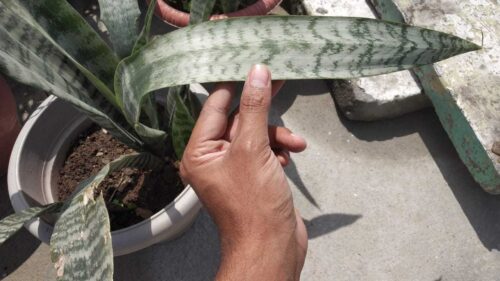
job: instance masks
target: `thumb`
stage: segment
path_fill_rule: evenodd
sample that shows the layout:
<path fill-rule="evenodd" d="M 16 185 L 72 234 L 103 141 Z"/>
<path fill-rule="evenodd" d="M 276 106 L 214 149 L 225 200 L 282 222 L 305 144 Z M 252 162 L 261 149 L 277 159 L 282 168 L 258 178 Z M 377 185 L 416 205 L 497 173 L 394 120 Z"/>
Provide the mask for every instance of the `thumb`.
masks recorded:
<path fill-rule="evenodd" d="M 245 139 L 250 139 L 269 142 L 268 131 L 268 117 L 271 101 L 272 92 L 271 81 L 271 74 L 267 66 L 261 64 L 257 64 L 252 67 L 246 80 L 241 98 L 239 112 L 239 122 L 235 137 Z"/>

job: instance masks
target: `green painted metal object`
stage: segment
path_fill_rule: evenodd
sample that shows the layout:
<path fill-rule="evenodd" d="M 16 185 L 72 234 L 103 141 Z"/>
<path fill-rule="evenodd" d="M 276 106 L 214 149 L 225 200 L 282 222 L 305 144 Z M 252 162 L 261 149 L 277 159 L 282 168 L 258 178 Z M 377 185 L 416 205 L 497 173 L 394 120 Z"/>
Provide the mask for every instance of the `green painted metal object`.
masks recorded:
<path fill-rule="evenodd" d="M 500 45 L 500 19 L 496 15 L 500 14 L 500 6 L 496 4 L 486 4 L 476 5 L 468 4 L 469 1 L 450 1 L 445 8 L 438 3 L 422 3 L 412 0 L 370 0 L 382 19 L 397 22 L 406 22 L 410 24 L 432 26 L 437 29 L 473 39 L 484 41 L 483 50 L 477 53 L 465 55 L 438 63 L 434 66 L 430 65 L 413 69 L 427 95 L 431 100 L 442 124 L 448 134 L 460 157 L 476 181 L 488 192 L 494 194 L 500 194 L 500 156 L 497 148 L 500 142 L 500 79 L 498 58 L 494 60 Z"/>

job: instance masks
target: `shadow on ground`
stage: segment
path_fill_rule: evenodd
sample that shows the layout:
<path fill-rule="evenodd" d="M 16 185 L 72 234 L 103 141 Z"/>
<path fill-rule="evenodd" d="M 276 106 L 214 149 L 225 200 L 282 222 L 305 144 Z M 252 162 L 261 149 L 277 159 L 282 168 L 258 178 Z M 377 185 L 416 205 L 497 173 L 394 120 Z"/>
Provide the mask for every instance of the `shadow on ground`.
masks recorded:
<path fill-rule="evenodd" d="M 181 237 L 173 241 L 161 243 L 132 254 L 115 258 L 115 280 L 182 280 L 186 281 L 213 280 L 219 266 L 220 258 L 219 240 L 216 227 L 209 215 L 203 209 L 192 227 Z M 357 215 L 337 214 L 326 214 L 310 220 L 306 220 L 305 223 L 311 239 L 325 235 L 351 224 L 361 217 Z"/>
<path fill-rule="evenodd" d="M 307 229 L 309 240 L 317 238 L 335 231 L 341 228 L 352 224 L 358 220 L 362 215 L 338 214 L 326 214 L 317 217 L 310 220 L 304 220 Z"/>
<path fill-rule="evenodd" d="M 410 114 L 396 119 L 374 122 L 357 122 L 348 120 L 340 114 L 339 118 L 346 128 L 359 139 L 367 141 L 382 141 L 415 133 L 419 134 L 440 170 L 469 221 L 483 245 L 489 250 L 500 250 L 500 196 L 491 195 L 483 191 L 481 187 L 476 183 L 459 157 L 445 131 L 440 125 L 438 118 L 433 109 L 427 109 L 420 112 Z"/>
<path fill-rule="evenodd" d="M 34 237 L 23 227 L 19 232 L 2 244 L 0 248 L 0 279 L 12 273 L 26 261 L 40 245 L 40 241 Z M 10 203 L 9 198 L 6 181 L 6 177 L 2 176 L 0 179 L 0 220 L 7 216 L 14 213 Z"/>
<path fill-rule="evenodd" d="M 309 96 L 325 94 L 328 90 L 325 85 L 319 86 L 322 81 L 308 80 L 301 80 L 299 81 L 287 81 L 281 90 L 273 100 L 273 109 L 270 118 L 270 123 L 279 126 L 286 126 L 281 116 L 286 113 L 288 109 L 292 106 L 298 95 L 305 96 Z M 285 169 L 285 172 L 290 180 L 291 180 L 304 197 L 314 206 L 319 209 L 321 209 L 313 195 L 300 176 L 293 159 Z"/>

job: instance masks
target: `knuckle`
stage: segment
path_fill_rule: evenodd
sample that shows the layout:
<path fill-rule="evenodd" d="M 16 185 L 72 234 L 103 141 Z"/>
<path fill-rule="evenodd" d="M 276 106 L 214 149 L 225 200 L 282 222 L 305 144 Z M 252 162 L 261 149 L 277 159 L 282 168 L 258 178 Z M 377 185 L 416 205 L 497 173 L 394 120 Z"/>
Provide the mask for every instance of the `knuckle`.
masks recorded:
<path fill-rule="evenodd" d="M 240 110 L 243 110 L 249 112 L 258 112 L 262 111 L 266 109 L 268 104 L 268 97 L 265 89 L 253 89 L 248 93 L 242 95 L 240 103 L 241 105 Z"/>
<path fill-rule="evenodd" d="M 235 149 L 239 152 L 252 155 L 255 155 L 267 149 L 269 145 L 267 142 L 260 141 L 249 139 L 248 140 L 240 141 L 236 146 L 235 144 Z"/>
<path fill-rule="evenodd" d="M 207 101 L 204 106 L 203 105 L 202 111 L 205 111 L 207 113 L 218 113 L 226 115 L 229 110 L 229 106 L 231 105 L 223 106 L 217 105 L 212 102 L 208 101 Z"/>

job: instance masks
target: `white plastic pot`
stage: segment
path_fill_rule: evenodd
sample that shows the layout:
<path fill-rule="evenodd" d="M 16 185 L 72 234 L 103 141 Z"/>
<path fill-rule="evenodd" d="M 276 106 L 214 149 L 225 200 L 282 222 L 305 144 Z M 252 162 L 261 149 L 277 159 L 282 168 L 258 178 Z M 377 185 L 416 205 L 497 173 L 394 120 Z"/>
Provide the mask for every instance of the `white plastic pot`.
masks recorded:
<path fill-rule="evenodd" d="M 83 114 L 64 101 L 54 97 L 48 97 L 32 115 L 23 127 L 16 141 L 10 158 L 8 174 L 8 186 L 10 199 L 15 211 L 19 212 L 30 207 L 53 203 L 56 198 L 58 173 L 73 142 L 77 139 L 79 134 L 91 125 L 91 121 Z M 115 256 L 125 255 L 152 245 L 159 242 L 176 238 L 188 229 L 194 221 L 200 209 L 201 205 L 195 193 L 191 187 L 187 186 L 177 198 L 167 206 L 147 220 L 124 229 L 112 232 L 113 251 Z M 53 231 L 53 224 L 43 219 L 35 219 L 24 226 L 35 236 L 43 242 L 48 244 Z"/>

